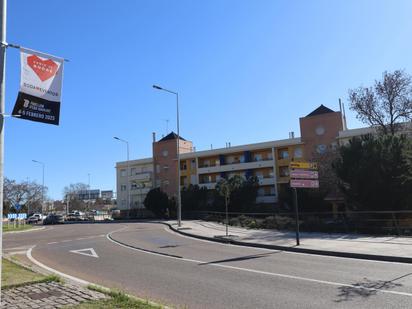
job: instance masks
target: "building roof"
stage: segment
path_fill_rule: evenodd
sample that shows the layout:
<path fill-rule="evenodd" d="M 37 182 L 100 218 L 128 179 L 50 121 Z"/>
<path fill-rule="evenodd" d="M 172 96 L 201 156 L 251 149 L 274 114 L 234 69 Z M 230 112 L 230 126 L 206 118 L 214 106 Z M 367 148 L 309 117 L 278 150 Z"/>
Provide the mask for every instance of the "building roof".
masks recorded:
<path fill-rule="evenodd" d="M 172 131 L 172 132 L 164 137 L 157 142 L 159 142 L 164 141 L 177 139 L 178 135 Z M 180 140 L 186 141 L 185 139 L 180 136 Z"/>
<path fill-rule="evenodd" d="M 330 113 L 334 113 L 334 111 L 330 109 L 322 104 L 323 105 L 321 105 L 305 117 L 309 117 L 323 114 Z"/>

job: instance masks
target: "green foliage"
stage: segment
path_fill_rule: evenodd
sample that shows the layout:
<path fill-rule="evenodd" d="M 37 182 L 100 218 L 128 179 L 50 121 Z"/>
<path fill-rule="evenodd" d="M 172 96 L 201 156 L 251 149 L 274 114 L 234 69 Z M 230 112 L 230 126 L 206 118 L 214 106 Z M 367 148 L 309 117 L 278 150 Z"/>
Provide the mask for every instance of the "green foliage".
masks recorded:
<path fill-rule="evenodd" d="M 170 205 L 169 200 L 167 194 L 160 190 L 160 188 L 155 188 L 150 190 L 146 196 L 144 203 L 145 208 L 153 212 L 156 217 L 161 218 L 166 218 L 167 213 Z"/>
<path fill-rule="evenodd" d="M 402 135 L 398 136 L 387 135 L 377 136 L 368 135 L 360 138 L 353 138 L 347 146 L 340 147 L 340 157 L 334 164 L 334 168 L 340 180 L 341 189 L 355 210 L 397 210 L 412 209 L 412 166 L 410 156 L 412 146 L 408 138 Z"/>
<path fill-rule="evenodd" d="M 257 177 L 250 177 L 246 180 L 240 176 L 236 175 L 226 180 L 227 179 L 222 179 L 217 183 L 216 188 L 216 192 L 223 197 L 227 199 L 229 206 L 229 211 L 244 211 L 250 209 L 251 205 L 254 205 L 255 203 L 259 181 Z"/>
<path fill-rule="evenodd" d="M 187 188 L 183 188 L 181 195 L 182 208 L 182 212 L 191 211 L 206 210 L 208 206 L 208 192 L 207 188 L 203 187 L 199 187 L 198 185 L 194 185 L 190 184 Z"/>

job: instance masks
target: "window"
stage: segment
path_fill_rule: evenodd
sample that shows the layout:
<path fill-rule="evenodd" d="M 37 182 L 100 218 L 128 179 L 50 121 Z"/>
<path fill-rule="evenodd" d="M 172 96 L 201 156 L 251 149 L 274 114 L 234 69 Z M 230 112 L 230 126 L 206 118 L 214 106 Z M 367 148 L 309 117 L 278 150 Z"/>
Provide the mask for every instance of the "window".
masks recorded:
<path fill-rule="evenodd" d="M 120 191 L 126 191 L 127 190 L 127 186 L 124 184 L 123 183 L 120 187 Z"/>
<path fill-rule="evenodd" d="M 128 174 L 126 174 L 126 169 L 121 169 L 120 171 L 120 175 L 123 177 L 124 177 Z"/>
<path fill-rule="evenodd" d="M 122 201 L 121 199 L 121 204 L 122 206 L 126 206 L 126 201 L 124 198 Z"/>
<path fill-rule="evenodd" d="M 285 159 L 289 158 L 289 154 L 288 149 L 279 149 L 278 151 L 278 155 L 279 159 Z"/>
<path fill-rule="evenodd" d="M 319 154 L 324 154 L 326 151 L 327 150 L 327 146 L 323 144 L 320 144 L 316 146 L 316 149 Z"/>
<path fill-rule="evenodd" d="M 136 190 L 138 187 L 136 183 L 131 183 L 131 185 L 130 189 L 132 190 Z"/>
<path fill-rule="evenodd" d="M 273 160 L 273 156 L 272 152 L 268 152 L 267 155 L 267 159 L 269 160 Z"/>
<path fill-rule="evenodd" d="M 131 168 L 131 176 L 138 174 L 137 173 L 137 169 L 135 168 Z"/>
<path fill-rule="evenodd" d="M 257 191 L 257 196 L 264 196 L 265 195 L 265 191 L 264 188 L 259 188 Z"/>
<path fill-rule="evenodd" d="M 240 163 L 245 163 L 245 157 L 246 156 L 242 155 L 240 157 Z"/>
<path fill-rule="evenodd" d="M 196 169 L 196 161 L 197 160 L 193 159 L 191 161 L 191 168 L 192 170 Z"/>
<path fill-rule="evenodd" d="M 254 161 L 262 161 L 262 155 L 260 154 L 254 154 Z"/>
<path fill-rule="evenodd" d="M 165 165 L 163 166 L 164 172 L 168 172 L 169 168 L 169 166 L 167 165 Z"/>
<path fill-rule="evenodd" d="M 163 150 L 162 153 L 163 157 L 167 157 L 168 155 L 168 150 Z"/>
<path fill-rule="evenodd" d="M 185 160 L 184 162 L 179 163 L 181 164 L 180 167 L 181 165 L 181 170 L 187 170 L 187 165 Z"/>
<path fill-rule="evenodd" d="M 158 163 L 156 166 L 156 173 L 160 173 L 160 166 Z"/>
<path fill-rule="evenodd" d="M 260 180 L 264 178 L 262 171 L 257 171 L 255 174 L 256 177 Z"/>
<path fill-rule="evenodd" d="M 270 187 L 270 195 L 275 196 L 276 195 L 276 191 L 274 187 Z"/>
<path fill-rule="evenodd" d="M 155 183 L 155 187 L 158 187 L 156 188 L 160 187 L 161 183 L 161 180 L 156 180 Z"/>
<path fill-rule="evenodd" d="M 289 167 L 287 166 L 281 166 L 280 165 L 279 170 L 280 177 L 288 177 L 289 175 Z"/>
<path fill-rule="evenodd" d="M 294 157 L 297 158 L 302 158 L 303 154 L 302 152 L 302 148 L 300 147 L 298 147 L 294 149 Z"/>

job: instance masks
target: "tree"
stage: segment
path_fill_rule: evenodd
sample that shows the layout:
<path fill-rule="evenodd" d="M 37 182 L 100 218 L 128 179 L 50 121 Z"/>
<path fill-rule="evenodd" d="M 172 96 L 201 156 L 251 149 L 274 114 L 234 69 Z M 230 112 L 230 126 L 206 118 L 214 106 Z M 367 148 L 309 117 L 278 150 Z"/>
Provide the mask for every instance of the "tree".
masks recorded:
<path fill-rule="evenodd" d="M 229 208 L 236 209 L 242 211 L 246 211 L 250 209 L 251 205 L 255 205 L 256 198 L 259 185 L 259 179 L 254 176 L 250 177 L 246 180 L 245 180 L 239 176 L 236 177 L 239 177 L 241 182 L 240 185 L 235 188 L 231 194 Z M 237 178 L 236 182 L 240 181 Z M 229 178 L 229 183 L 231 180 Z"/>
<path fill-rule="evenodd" d="M 150 210 L 154 213 L 156 217 L 161 218 L 165 218 L 170 205 L 169 200 L 167 194 L 163 192 L 160 188 L 153 188 L 147 194 L 143 203 L 146 209 Z"/>
<path fill-rule="evenodd" d="M 190 184 L 188 187 L 184 187 L 181 193 L 182 209 L 182 211 L 186 212 L 189 211 L 193 211 L 205 209 L 207 204 L 207 196 L 208 191 L 207 188 L 203 187 L 199 187 L 198 185 L 194 185 Z"/>
<path fill-rule="evenodd" d="M 226 226 L 226 236 L 228 236 L 228 206 L 230 202 L 231 193 L 238 189 L 243 185 L 244 180 L 241 176 L 235 175 L 228 180 L 224 179 L 222 179 L 217 183 L 215 188 L 218 193 L 225 198 L 225 213 L 226 218 L 225 222 Z"/>
<path fill-rule="evenodd" d="M 368 135 L 360 138 L 353 138 L 348 145 L 340 147 L 340 158 L 333 164 L 340 181 L 340 187 L 353 208 L 357 210 L 396 210 L 411 209 L 412 195 L 412 163 L 409 158 L 409 154 L 412 148 L 410 140 L 404 135 L 396 136 L 398 135 L 377 136 Z"/>
<path fill-rule="evenodd" d="M 43 187 L 35 182 L 27 182 L 29 181 L 19 183 L 13 180 L 6 178 L 4 180 L 4 212 L 7 213 L 10 211 L 15 212 L 14 205 L 18 204 L 22 206 L 21 212 L 42 212 Z M 45 195 L 48 188 L 44 187 Z"/>
<path fill-rule="evenodd" d="M 81 191 L 85 191 L 88 190 L 88 185 L 83 183 L 74 183 L 76 184 L 71 184 L 65 187 L 64 186 L 63 193 L 64 199 L 69 201 L 69 209 L 72 210 L 78 210 L 83 211 L 87 210 L 88 205 L 81 200 L 79 199 L 78 195 Z"/>
<path fill-rule="evenodd" d="M 377 126 L 381 130 L 383 134 L 389 134 L 394 135 L 400 128 L 400 122 L 412 120 L 412 81 L 411 76 L 400 70 L 397 70 L 392 73 L 384 71 L 382 81 L 375 80 L 374 86 L 368 88 L 364 87 L 360 87 L 356 89 L 349 90 L 350 109 L 357 112 L 357 118 L 371 126 Z"/>

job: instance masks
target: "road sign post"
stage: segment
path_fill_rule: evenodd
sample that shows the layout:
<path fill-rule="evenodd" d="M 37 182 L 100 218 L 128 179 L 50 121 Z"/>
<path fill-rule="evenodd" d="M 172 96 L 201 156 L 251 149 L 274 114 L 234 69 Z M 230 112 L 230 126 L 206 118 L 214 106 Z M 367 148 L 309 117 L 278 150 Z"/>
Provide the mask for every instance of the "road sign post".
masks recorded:
<path fill-rule="evenodd" d="M 299 246 L 300 244 L 300 239 L 299 222 L 299 217 L 298 206 L 297 193 L 297 189 L 295 188 L 293 188 L 293 193 L 294 191 L 293 197 L 295 213 L 295 217 L 296 233 L 296 245 Z"/>
<path fill-rule="evenodd" d="M 297 192 L 297 188 L 319 188 L 319 182 L 318 177 L 319 177 L 317 169 L 318 168 L 317 163 L 311 162 L 291 162 L 289 168 L 290 166 L 290 187 L 293 188 L 293 199 L 295 214 L 296 236 L 296 245 L 299 246 L 300 244 L 299 218 L 299 214 Z"/>

